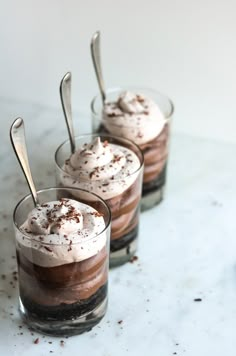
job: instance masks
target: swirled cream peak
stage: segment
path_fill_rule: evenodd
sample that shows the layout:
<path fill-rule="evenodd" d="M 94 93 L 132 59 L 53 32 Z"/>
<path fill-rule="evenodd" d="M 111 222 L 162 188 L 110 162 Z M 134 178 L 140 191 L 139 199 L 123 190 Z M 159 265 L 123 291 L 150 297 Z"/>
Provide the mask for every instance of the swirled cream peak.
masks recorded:
<path fill-rule="evenodd" d="M 62 199 L 59 201 L 53 201 L 36 207 L 29 213 L 28 218 L 21 227 L 17 237 L 18 242 L 22 252 L 32 262 L 41 266 L 50 267 L 74 262 L 78 262 L 97 254 L 106 244 L 106 234 L 102 232 L 105 228 L 105 223 L 101 214 L 91 207 L 85 204 L 69 199 Z"/>
<path fill-rule="evenodd" d="M 103 178 L 110 177 L 115 174 L 117 170 L 121 167 L 124 162 L 124 158 L 125 157 L 121 156 L 119 162 L 118 159 L 115 163 L 114 155 L 110 146 L 107 142 L 102 143 L 99 136 L 90 144 L 85 144 L 82 148 L 77 150 L 70 158 L 69 162 L 70 162 L 68 169 L 71 167 L 73 172 L 78 172 L 79 178 L 88 178 L 88 173 L 91 180 L 95 180 Z M 109 166 L 113 160 L 114 165 L 111 167 Z M 99 175 L 95 173 L 100 169 Z M 102 170 L 99 168 L 103 168 Z"/>
<path fill-rule="evenodd" d="M 163 114 L 155 102 L 151 99 L 141 94 L 137 94 L 127 91 L 121 93 L 117 101 L 106 103 L 103 109 L 103 124 L 108 131 L 113 134 L 130 139 L 139 144 L 145 143 L 153 139 L 159 135 L 166 124 L 166 120 Z"/>
<path fill-rule="evenodd" d="M 138 157 L 134 152 L 127 148 L 119 145 L 101 141 L 100 137 L 96 137 L 92 143 L 85 143 L 82 147 L 78 148 L 74 154 L 67 160 L 66 160 L 60 180 L 64 186 L 71 186 L 91 191 L 99 195 L 104 199 L 109 199 L 120 194 L 130 186 L 135 180 L 137 176 L 137 172 L 140 166 L 140 162 Z"/>

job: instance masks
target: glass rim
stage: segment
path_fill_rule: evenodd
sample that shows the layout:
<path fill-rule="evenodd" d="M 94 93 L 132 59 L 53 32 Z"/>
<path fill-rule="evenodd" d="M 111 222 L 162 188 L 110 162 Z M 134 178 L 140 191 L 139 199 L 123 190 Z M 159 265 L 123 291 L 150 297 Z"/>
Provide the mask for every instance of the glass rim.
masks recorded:
<path fill-rule="evenodd" d="M 111 211 L 108 205 L 104 200 L 104 199 L 99 196 L 96 194 L 91 192 L 84 189 L 72 187 L 46 187 L 48 188 L 44 188 L 37 191 L 37 195 L 43 192 L 57 190 L 67 190 L 82 191 L 89 194 L 97 197 L 103 204 L 106 208 L 108 213 L 108 219 L 107 224 L 105 221 L 105 228 L 95 236 L 91 237 L 85 241 L 82 241 L 70 244 L 70 242 L 64 244 L 54 243 L 39 241 L 34 238 L 32 238 L 32 235 L 28 235 L 27 233 L 22 231 L 16 221 L 16 213 L 22 203 L 24 203 L 27 199 L 31 198 L 33 202 L 32 196 L 30 193 L 23 197 L 16 205 L 13 212 L 13 223 L 15 228 L 21 233 L 23 233 L 27 240 L 31 240 L 30 241 L 39 243 L 43 245 L 54 246 L 65 246 L 69 245 L 72 246 L 81 244 L 85 243 L 85 244 L 96 237 L 102 235 L 109 227 L 111 223 Z M 70 199 L 73 200 L 75 199 Z"/>
<path fill-rule="evenodd" d="M 144 157 L 143 153 L 140 148 L 136 143 L 131 140 L 122 137 L 109 134 L 101 133 L 103 134 L 94 133 L 90 133 L 92 134 L 84 134 L 73 137 L 75 138 L 75 140 L 84 138 L 89 137 L 101 137 L 114 138 L 115 140 L 122 141 L 122 140 L 128 143 L 128 144 L 132 144 L 136 148 L 140 155 L 140 157 L 139 158 L 135 152 L 134 152 L 139 159 L 140 163 L 139 167 L 133 172 L 132 173 L 128 175 L 128 174 L 124 177 L 122 179 L 124 179 L 128 177 L 131 177 L 138 172 L 141 171 L 144 165 Z M 55 159 L 56 167 L 61 171 L 72 177 L 77 177 L 72 175 L 67 172 L 58 164 L 57 157 L 60 150 L 65 144 L 70 144 L 70 140 L 68 139 L 67 139 L 60 144 L 56 150 L 54 157 Z M 120 179 L 115 179 L 111 182 L 116 182 L 120 180 L 121 178 Z M 81 178 L 81 182 L 86 182 L 89 180 L 82 180 Z"/>
<path fill-rule="evenodd" d="M 124 91 L 126 89 L 141 91 L 144 90 L 149 91 L 154 93 L 152 94 L 157 94 L 166 98 L 170 106 L 170 110 L 168 114 L 168 115 L 165 116 L 166 119 L 168 119 L 173 115 L 175 108 L 173 101 L 169 98 L 169 96 L 152 88 L 144 87 L 137 86 L 137 87 L 132 85 L 132 86 L 127 85 L 127 86 L 122 87 L 122 86 L 117 87 L 113 87 L 109 88 L 104 92 L 108 94 Z M 99 113 L 95 111 L 95 104 L 96 100 L 102 95 L 99 93 L 97 93 L 93 98 L 90 104 L 90 106 L 92 113 L 93 114 L 97 116 L 98 116 Z"/>

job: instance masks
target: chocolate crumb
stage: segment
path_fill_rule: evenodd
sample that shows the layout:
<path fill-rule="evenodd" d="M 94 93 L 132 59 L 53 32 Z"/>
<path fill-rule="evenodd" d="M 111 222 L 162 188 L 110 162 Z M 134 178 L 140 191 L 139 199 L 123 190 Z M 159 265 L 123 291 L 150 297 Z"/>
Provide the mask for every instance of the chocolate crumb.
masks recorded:
<path fill-rule="evenodd" d="M 119 320 L 118 323 L 118 324 L 122 324 L 123 322 L 123 320 Z"/>
<path fill-rule="evenodd" d="M 34 340 L 34 344 L 38 344 L 39 342 L 39 338 L 37 338 Z"/>
<path fill-rule="evenodd" d="M 194 302 L 201 302 L 203 300 L 200 298 L 196 298 L 195 297 Z"/>
<path fill-rule="evenodd" d="M 133 255 L 129 261 L 131 263 L 132 263 L 138 260 L 138 256 L 134 255 L 134 257 Z"/>

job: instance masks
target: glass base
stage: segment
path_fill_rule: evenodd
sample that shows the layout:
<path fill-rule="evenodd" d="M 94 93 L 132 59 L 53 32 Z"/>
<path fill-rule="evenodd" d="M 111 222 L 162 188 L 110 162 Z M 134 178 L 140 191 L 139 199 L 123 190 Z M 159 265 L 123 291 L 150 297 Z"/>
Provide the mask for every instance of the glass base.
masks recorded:
<path fill-rule="evenodd" d="M 158 189 L 155 190 L 142 196 L 141 201 L 141 212 L 145 211 L 152 208 L 157 205 L 163 200 L 165 193 L 165 185 L 164 185 Z"/>
<path fill-rule="evenodd" d="M 110 268 L 119 266 L 129 261 L 136 252 L 137 250 L 137 242 L 138 230 L 138 226 L 136 226 L 130 233 L 123 237 L 119 239 L 111 241 L 111 245 L 110 256 L 109 264 Z"/>
<path fill-rule="evenodd" d="M 107 296 L 95 309 L 78 317 L 74 317 L 70 319 L 66 320 L 41 320 L 34 315 L 28 312 L 25 308 L 20 298 L 19 299 L 19 309 L 22 319 L 26 322 L 28 326 L 34 330 L 47 335 L 58 336 L 63 337 L 77 335 L 89 331 L 96 325 L 97 325 L 104 316 L 107 308 L 108 298 L 107 300 Z"/>

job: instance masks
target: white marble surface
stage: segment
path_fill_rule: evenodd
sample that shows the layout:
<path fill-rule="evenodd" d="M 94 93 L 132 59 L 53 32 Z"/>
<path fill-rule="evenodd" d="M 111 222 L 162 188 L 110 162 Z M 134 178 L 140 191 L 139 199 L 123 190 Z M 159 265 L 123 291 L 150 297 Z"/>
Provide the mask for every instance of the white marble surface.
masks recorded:
<path fill-rule="evenodd" d="M 13 273 L 16 269 L 14 238 L 11 216 L 14 205 L 28 191 L 24 179 L 9 143 L 8 132 L 10 124 L 17 113 L 25 117 L 27 139 L 32 169 L 38 188 L 53 185 L 53 153 L 56 147 L 66 136 L 66 131 L 61 113 L 38 106 L 27 106 L 17 102 L 0 100 L 1 119 L 0 142 L 0 175 L 1 179 L 0 196 L 0 355 L 44 356 L 52 354 L 61 355 L 88 355 L 111 356 L 130 355 L 141 356 L 145 354 L 167 356 L 175 355 L 204 356 L 234 356 L 236 347 L 235 329 L 236 311 L 236 228 L 235 220 L 236 200 L 236 166 L 235 161 L 236 145 L 178 134 L 173 134 L 166 200 L 160 206 L 142 214 L 138 260 L 111 271 L 110 275 L 109 308 L 106 316 L 102 322 L 90 332 L 80 336 L 64 339 L 64 346 L 60 345 L 60 338 L 44 337 L 36 333 L 32 334 L 22 323 L 19 317 L 17 307 L 17 282 L 13 278 Z M 89 119 L 84 119 L 82 131 L 78 121 L 75 122 L 77 131 L 84 132 L 89 128 Z M 194 302 L 194 298 L 201 298 L 202 302 Z M 39 337 L 39 343 L 34 345 L 34 340 Z M 2 273 L 6 275 L 6 280 L 1 278 Z"/>

